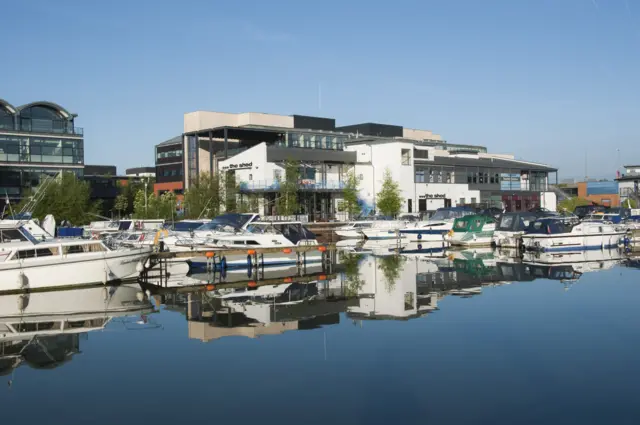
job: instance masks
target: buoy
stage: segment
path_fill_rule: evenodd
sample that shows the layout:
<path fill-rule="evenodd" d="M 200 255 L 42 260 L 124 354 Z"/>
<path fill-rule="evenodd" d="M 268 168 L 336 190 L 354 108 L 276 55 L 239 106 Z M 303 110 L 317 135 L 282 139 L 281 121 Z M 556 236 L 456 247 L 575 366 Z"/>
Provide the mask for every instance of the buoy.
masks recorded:
<path fill-rule="evenodd" d="M 249 249 L 247 252 L 248 255 L 255 255 L 256 253 L 257 252 L 253 249 Z"/>
<path fill-rule="evenodd" d="M 151 265 L 150 259 L 147 259 L 145 263 L 144 262 L 144 267 L 145 269 L 149 269 Z"/>
<path fill-rule="evenodd" d="M 226 257 L 222 257 L 221 261 L 220 262 L 220 267 L 222 270 L 226 270 L 227 268 L 227 264 Z"/>
<path fill-rule="evenodd" d="M 251 282 L 248 282 L 248 287 L 253 288 L 257 287 L 257 282 L 253 281 L 249 281 Z"/>
<path fill-rule="evenodd" d="M 286 277 L 283 279 L 283 283 L 292 283 L 293 281 L 292 277 Z"/>
<path fill-rule="evenodd" d="M 136 270 L 138 273 L 142 273 L 144 271 L 144 267 L 143 263 L 139 261 L 136 265 Z M 106 270 L 105 273 L 106 275 Z"/>
<path fill-rule="evenodd" d="M 247 255 L 247 266 L 250 271 L 252 268 L 252 257 L 251 255 Z"/>
<path fill-rule="evenodd" d="M 215 256 L 215 252 L 211 251 L 207 251 L 209 252 L 206 252 L 206 258 L 213 258 Z"/>
<path fill-rule="evenodd" d="M 284 254 L 288 254 L 292 253 L 292 249 L 290 248 L 284 248 L 283 251 Z"/>
<path fill-rule="evenodd" d="M 206 288 L 207 291 L 212 291 L 216 289 L 215 285 L 211 284 L 207 284 L 205 288 Z"/>
<path fill-rule="evenodd" d="M 327 247 L 325 246 L 319 246 L 318 249 L 318 251 L 322 252 L 326 252 L 327 251 Z"/>
<path fill-rule="evenodd" d="M 325 275 L 319 275 L 318 278 L 318 280 L 324 281 L 327 280 L 327 276 Z"/>

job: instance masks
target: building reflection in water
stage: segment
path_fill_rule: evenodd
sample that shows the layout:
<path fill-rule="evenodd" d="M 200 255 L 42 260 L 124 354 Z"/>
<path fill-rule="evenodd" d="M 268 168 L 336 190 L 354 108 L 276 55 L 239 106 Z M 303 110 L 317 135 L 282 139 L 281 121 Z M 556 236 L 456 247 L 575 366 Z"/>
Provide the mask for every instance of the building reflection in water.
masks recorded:
<path fill-rule="evenodd" d="M 103 329 L 113 319 L 136 315 L 147 315 L 155 310 L 137 284 L 119 286 L 97 287 L 51 292 L 43 292 L 15 295 L 5 295 L 0 297 L 0 375 L 8 375 L 21 365 L 27 365 L 33 368 L 42 369 L 56 368 L 65 364 L 80 352 L 80 341 L 87 338 L 89 332 Z"/>
<path fill-rule="evenodd" d="M 351 320 L 408 320 L 424 316 L 438 310 L 440 300 L 447 296 L 471 297 L 482 293 L 482 288 L 518 282 L 530 282 L 540 278 L 560 280 L 565 283 L 575 281 L 584 273 L 611 268 L 622 260 L 622 254 L 616 250 L 608 251 L 589 251 L 572 254 L 525 254 L 523 258 L 508 250 L 497 251 L 487 248 L 460 251 L 439 249 L 408 249 L 401 255 L 393 255 L 391 251 L 377 246 L 375 255 L 357 250 L 340 252 L 337 259 L 336 273 L 333 278 L 296 284 L 295 268 L 271 272 L 282 278 L 289 274 L 290 283 L 260 286 L 256 288 L 238 287 L 225 289 L 223 285 L 217 285 L 215 290 L 187 292 L 163 292 L 162 299 L 167 309 L 179 311 L 187 317 L 189 338 L 209 341 L 231 336 L 255 338 L 265 335 L 276 335 L 290 331 L 314 329 L 339 323 L 342 312 Z M 201 277 L 203 283 L 211 281 Z"/>

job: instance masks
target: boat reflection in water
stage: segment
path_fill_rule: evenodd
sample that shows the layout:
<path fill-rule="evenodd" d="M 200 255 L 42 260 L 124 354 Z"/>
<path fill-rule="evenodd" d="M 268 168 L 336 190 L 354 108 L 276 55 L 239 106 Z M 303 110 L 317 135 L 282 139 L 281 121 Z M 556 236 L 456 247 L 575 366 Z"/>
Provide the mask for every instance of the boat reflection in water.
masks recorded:
<path fill-rule="evenodd" d="M 138 284 L 116 286 L 104 286 L 62 291 L 30 293 L 17 295 L 5 295 L 0 297 L 0 375 L 7 375 L 23 363 L 35 368 L 52 368 L 60 366 L 71 360 L 74 355 L 80 352 L 80 344 L 81 336 L 92 331 L 104 329 L 107 324 L 115 318 L 137 315 L 145 315 L 154 311 L 153 306 L 142 292 Z"/>
<path fill-rule="evenodd" d="M 338 323 L 345 318 L 362 323 L 366 320 L 407 320 L 422 317 L 438 310 L 442 299 L 447 296 L 472 297 L 482 293 L 483 287 L 510 284 L 514 282 L 531 282 L 539 278 L 565 280 L 568 276 L 574 279 L 584 273 L 608 269 L 621 262 L 622 256 L 618 251 L 587 251 L 570 254 L 527 253 L 522 260 L 515 250 L 483 248 L 456 250 L 439 245 L 431 247 L 404 245 L 399 256 L 390 247 L 384 248 L 376 245 L 376 249 L 366 252 L 353 248 L 338 252 L 329 274 L 321 265 L 306 268 L 292 267 L 266 272 L 257 277 L 256 270 L 230 273 L 223 278 L 216 274 L 175 277 L 161 287 L 148 286 L 149 291 L 156 293 L 169 310 L 179 311 L 187 317 L 189 338 L 209 341 L 231 336 L 256 337 L 281 334 L 288 331 L 313 329 Z M 382 255 L 371 255 L 374 250 Z"/>

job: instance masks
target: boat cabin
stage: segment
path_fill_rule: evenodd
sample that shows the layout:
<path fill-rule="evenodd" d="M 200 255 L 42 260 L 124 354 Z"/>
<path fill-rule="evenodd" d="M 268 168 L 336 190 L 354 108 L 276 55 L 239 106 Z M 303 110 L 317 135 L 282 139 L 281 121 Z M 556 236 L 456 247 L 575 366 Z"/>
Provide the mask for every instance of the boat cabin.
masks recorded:
<path fill-rule="evenodd" d="M 509 212 L 501 215 L 497 223 L 496 230 L 510 232 L 524 232 L 529 227 L 530 223 L 538 219 L 538 215 L 531 212 Z"/>
<path fill-rule="evenodd" d="M 481 232 L 485 224 L 490 224 L 495 223 L 495 220 L 491 217 L 483 215 L 469 215 L 462 217 L 455 220 L 452 228 L 453 232 Z"/>
<path fill-rule="evenodd" d="M 575 228 L 576 223 L 566 220 L 554 218 L 542 218 L 544 219 L 539 219 L 530 223 L 525 233 L 528 234 L 558 234 L 571 233 L 574 226 Z"/>
<path fill-rule="evenodd" d="M 429 221 L 451 221 L 459 218 L 476 214 L 475 210 L 469 207 L 451 207 L 449 208 L 441 208 L 437 209 L 435 213 L 429 218 Z"/>

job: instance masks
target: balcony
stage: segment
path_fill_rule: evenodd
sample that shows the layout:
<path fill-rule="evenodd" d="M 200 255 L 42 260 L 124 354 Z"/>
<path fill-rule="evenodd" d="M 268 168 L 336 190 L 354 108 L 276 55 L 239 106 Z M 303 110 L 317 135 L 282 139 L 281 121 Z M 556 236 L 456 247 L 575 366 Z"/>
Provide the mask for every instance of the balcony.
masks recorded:
<path fill-rule="evenodd" d="M 339 191 L 344 189 L 345 183 L 341 181 L 327 181 L 305 180 L 301 180 L 298 185 L 298 189 L 301 191 Z M 280 181 L 274 179 L 270 180 L 260 180 L 245 182 L 240 182 L 239 187 L 241 192 L 256 192 L 260 191 L 265 192 L 274 192 L 280 190 Z"/>
<path fill-rule="evenodd" d="M 0 132 L 17 133 L 30 133 L 45 134 L 60 135 L 83 136 L 85 131 L 80 127 L 66 127 L 54 125 L 52 126 L 41 126 L 25 125 L 24 122 L 21 127 L 16 129 L 15 126 L 6 124 L 0 126 Z"/>

